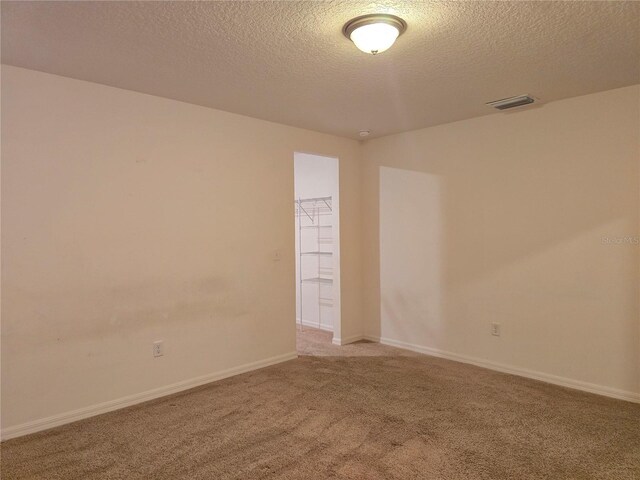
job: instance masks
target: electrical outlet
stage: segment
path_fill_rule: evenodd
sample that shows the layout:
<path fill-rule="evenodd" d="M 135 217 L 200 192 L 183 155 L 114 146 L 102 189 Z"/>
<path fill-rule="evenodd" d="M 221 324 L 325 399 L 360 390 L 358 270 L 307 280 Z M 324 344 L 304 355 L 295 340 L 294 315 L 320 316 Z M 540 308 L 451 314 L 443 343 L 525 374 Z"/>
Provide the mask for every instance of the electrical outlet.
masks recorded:
<path fill-rule="evenodd" d="M 496 323 L 492 323 L 491 326 L 491 334 L 494 336 L 500 336 L 500 324 Z"/>
<path fill-rule="evenodd" d="M 164 352 L 164 350 L 163 341 L 155 341 L 153 344 L 153 355 L 154 357 L 158 357 L 163 356 Z"/>

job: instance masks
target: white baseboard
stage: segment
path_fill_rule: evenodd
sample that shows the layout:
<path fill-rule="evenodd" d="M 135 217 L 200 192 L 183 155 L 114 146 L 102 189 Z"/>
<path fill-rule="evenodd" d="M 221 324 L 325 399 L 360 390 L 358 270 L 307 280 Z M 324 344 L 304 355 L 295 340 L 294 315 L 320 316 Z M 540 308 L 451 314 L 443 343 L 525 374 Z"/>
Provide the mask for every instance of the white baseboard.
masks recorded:
<path fill-rule="evenodd" d="M 0 433 L 0 439 L 6 440 L 37 432 L 83 419 L 151 400 L 233 376 L 297 358 L 297 351 L 246 364 L 229 369 L 179 382 L 117 399 L 32 421 L 2 429 Z"/>
<path fill-rule="evenodd" d="M 353 335 L 353 336 L 341 338 L 338 338 L 334 337 L 331 342 L 335 345 L 339 345 L 340 346 L 345 345 L 356 342 L 357 341 L 363 340 L 365 337 L 362 335 Z"/>
<path fill-rule="evenodd" d="M 307 321 L 308 320 L 303 320 L 301 325 L 305 326 L 322 330 L 326 331 L 333 332 L 333 325 L 321 323 L 319 327 L 317 322 Z M 297 325 L 301 324 L 300 323 L 300 319 L 298 317 L 296 320 Z"/>
<path fill-rule="evenodd" d="M 587 392 L 636 403 L 640 403 L 640 393 L 613 388 L 582 381 L 507 365 L 474 357 L 449 352 L 441 350 L 382 337 L 376 337 L 365 335 L 364 339 L 433 356 L 470 364 L 488 369 L 541 381 L 552 384 Z"/>
<path fill-rule="evenodd" d="M 151 400 L 240 374 L 297 358 L 296 351 L 285 354 L 172 384 L 125 397 L 44 418 L 2 429 L 0 433 L 0 439 L 5 440 L 22 436 L 91 417 Z M 640 404 L 640 393 L 622 390 L 535 371 L 510 366 L 486 360 L 382 337 L 355 335 L 350 337 L 332 339 L 334 345 L 346 345 L 363 339 L 413 351 L 424 354 L 474 365 L 492 370 L 524 377 L 566 387 Z"/>

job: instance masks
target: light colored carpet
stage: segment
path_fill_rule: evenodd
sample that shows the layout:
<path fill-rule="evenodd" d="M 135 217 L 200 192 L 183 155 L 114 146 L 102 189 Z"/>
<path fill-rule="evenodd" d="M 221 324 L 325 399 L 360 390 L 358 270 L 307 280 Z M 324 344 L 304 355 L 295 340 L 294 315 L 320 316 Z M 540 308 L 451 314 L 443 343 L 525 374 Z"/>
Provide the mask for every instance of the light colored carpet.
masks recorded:
<path fill-rule="evenodd" d="M 640 405 L 602 397 L 366 342 L 343 347 L 330 346 L 330 334 L 306 328 L 299 336 L 300 359 L 227 379 L 176 395 L 7 442 L 2 444 L 2 479 L 172 479 L 359 479 L 366 480 L 389 479 L 469 480 L 473 479 L 640 480 Z"/>

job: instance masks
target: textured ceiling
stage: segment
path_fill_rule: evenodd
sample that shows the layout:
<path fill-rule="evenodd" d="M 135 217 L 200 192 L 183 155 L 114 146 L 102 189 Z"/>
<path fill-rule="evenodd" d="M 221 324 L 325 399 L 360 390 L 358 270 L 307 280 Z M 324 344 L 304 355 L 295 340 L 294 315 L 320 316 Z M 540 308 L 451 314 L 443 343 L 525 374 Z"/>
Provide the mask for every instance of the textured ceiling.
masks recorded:
<path fill-rule="evenodd" d="M 484 102 L 527 92 L 540 98 L 543 102 L 640 83 L 640 2 L 426 2 L 410 1 L 368 2 L 322 1 L 283 2 L 2 2 L 2 62 L 9 64 L 166 97 L 287 124 L 355 138 L 359 129 L 371 129 L 373 137 L 493 113 Z M 394 13 L 407 20 L 408 30 L 389 51 L 377 56 L 365 55 L 342 36 L 341 27 L 351 17 L 374 12 Z"/>

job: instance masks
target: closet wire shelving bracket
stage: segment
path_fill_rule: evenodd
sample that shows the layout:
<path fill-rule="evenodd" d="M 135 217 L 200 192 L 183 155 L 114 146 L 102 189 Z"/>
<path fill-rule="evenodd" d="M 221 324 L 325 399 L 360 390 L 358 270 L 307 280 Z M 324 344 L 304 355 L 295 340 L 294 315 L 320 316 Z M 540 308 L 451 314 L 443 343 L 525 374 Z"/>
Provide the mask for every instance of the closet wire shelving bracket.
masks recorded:
<path fill-rule="evenodd" d="M 331 299 L 321 296 L 321 286 L 329 286 L 333 284 L 332 273 L 332 268 L 321 267 L 321 258 L 331 257 L 334 252 L 322 250 L 321 245 L 333 245 L 332 236 L 324 237 L 320 235 L 321 229 L 331 228 L 333 225 L 321 225 L 321 217 L 333 215 L 332 202 L 332 196 L 326 197 L 304 198 L 295 199 L 296 211 L 296 217 L 298 225 L 298 251 L 299 255 L 298 262 L 299 286 L 300 298 L 299 302 L 300 314 L 300 327 L 303 331 L 303 285 L 308 284 L 318 284 L 318 329 L 321 325 L 321 307 L 330 305 Z M 302 229 L 316 228 L 317 233 L 316 237 L 317 249 L 309 251 L 302 251 Z M 303 257 L 311 257 L 317 257 L 317 277 L 303 278 Z M 303 220 L 310 221 L 311 225 L 302 225 Z"/>

